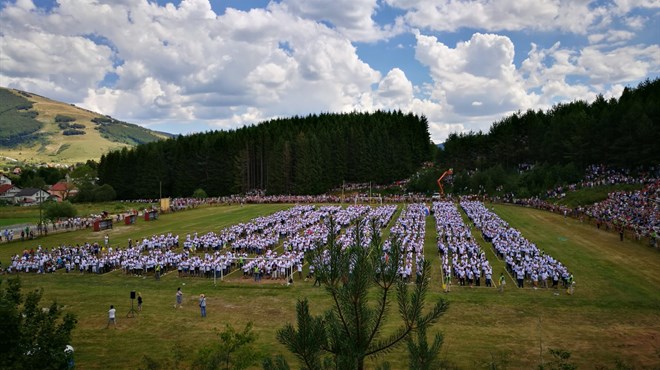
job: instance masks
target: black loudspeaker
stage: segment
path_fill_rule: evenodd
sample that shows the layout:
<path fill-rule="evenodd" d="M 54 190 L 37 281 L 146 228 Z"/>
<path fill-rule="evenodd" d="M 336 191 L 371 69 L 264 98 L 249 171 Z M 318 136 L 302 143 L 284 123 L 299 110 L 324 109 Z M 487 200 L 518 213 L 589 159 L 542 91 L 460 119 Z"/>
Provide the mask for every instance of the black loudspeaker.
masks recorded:
<path fill-rule="evenodd" d="M 135 291 L 131 291 L 130 294 L 130 299 L 135 299 L 136 297 L 136 293 Z"/>

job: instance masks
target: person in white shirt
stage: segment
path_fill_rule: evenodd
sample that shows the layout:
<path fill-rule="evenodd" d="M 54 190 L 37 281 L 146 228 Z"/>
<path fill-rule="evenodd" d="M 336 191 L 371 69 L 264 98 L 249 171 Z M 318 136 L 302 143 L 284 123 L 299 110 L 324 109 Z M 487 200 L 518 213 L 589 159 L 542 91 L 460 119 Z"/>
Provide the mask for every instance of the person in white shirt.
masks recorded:
<path fill-rule="evenodd" d="M 113 305 L 110 305 L 110 308 L 108 312 L 108 322 L 106 328 L 106 329 L 109 328 L 110 324 L 112 324 L 115 328 L 116 330 L 116 310 Z"/>

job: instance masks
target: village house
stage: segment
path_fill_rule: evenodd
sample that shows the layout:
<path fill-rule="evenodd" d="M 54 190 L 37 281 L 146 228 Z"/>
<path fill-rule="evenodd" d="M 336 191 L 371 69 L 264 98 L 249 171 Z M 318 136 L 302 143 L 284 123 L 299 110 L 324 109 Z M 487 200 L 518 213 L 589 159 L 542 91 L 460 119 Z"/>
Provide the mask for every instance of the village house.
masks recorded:
<path fill-rule="evenodd" d="M 4 184 L 0 185 L 0 203 L 14 203 L 14 197 L 21 189 L 9 183 L 10 184 Z"/>
<path fill-rule="evenodd" d="M 21 190 L 15 194 L 14 199 L 14 203 L 23 205 L 38 204 L 42 203 L 50 198 L 50 194 L 40 189 L 34 188 L 27 188 Z"/>
<path fill-rule="evenodd" d="M 0 185 L 12 184 L 12 183 L 11 179 L 4 175 L 5 174 L 0 174 Z"/>
<path fill-rule="evenodd" d="M 75 196 L 78 192 L 78 191 L 74 184 L 64 181 L 60 181 L 53 185 L 49 188 L 48 193 L 58 198 L 58 201 L 67 199 L 67 198 Z"/>

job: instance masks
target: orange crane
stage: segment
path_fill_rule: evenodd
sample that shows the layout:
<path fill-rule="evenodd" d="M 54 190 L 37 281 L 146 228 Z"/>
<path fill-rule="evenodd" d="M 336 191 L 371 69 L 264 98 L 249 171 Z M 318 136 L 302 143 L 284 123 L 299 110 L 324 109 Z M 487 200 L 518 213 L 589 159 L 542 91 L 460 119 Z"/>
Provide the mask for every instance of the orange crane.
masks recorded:
<path fill-rule="evenodd" d="M 444 196 L 444 191 L 442 183 L 442 181 L 446 176 L 454 174 L 453 173 L 453 169 L 449 168 L 451 169 L 446 170 L 438 179 L 437 181 L 440 191 L 440 196 Z"/>

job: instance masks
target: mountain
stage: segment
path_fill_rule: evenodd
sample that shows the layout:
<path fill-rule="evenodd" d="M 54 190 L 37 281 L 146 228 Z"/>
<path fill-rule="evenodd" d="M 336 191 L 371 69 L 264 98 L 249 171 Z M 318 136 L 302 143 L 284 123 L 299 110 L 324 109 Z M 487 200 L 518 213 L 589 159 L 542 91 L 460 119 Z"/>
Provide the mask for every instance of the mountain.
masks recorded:
<path fill-rule="evenodd" d="M 32 93 L 12 89 L 0 88 L 0 163 L 18 162 L 33 163 L 72 164 L 86 161 L 90 159 L 99 160 L 101 156 L 109 151 L 126 147 L 131 147 L 172 137 L 170 134 L 153 131 L 134 124 L 123 122 L 107 116 L 68 104 L 52 100 Z"/>

